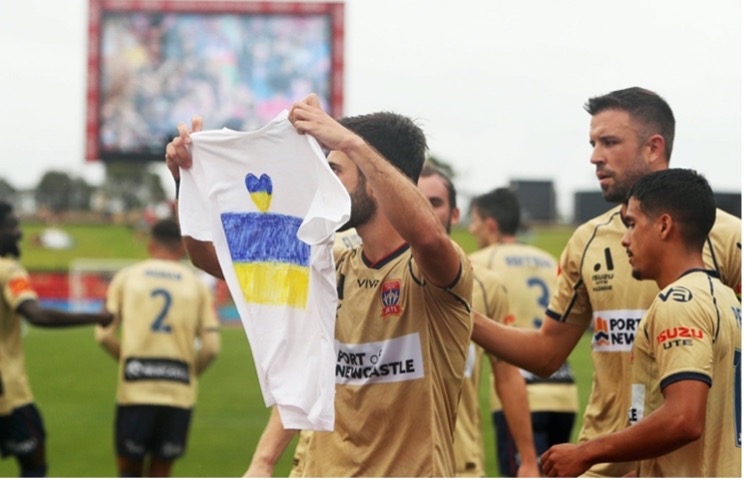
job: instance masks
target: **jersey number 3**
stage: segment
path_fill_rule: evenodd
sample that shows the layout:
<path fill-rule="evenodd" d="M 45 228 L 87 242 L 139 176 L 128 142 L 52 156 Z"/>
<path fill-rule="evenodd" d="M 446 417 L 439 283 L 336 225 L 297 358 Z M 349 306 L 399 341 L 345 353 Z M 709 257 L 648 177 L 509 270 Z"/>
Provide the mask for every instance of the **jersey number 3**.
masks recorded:
<path fill-rule="evenodd" d="M 545 282 L 541 279 L 537 277 L 532 277 L 527 280 L 528 287 L 532 288 L 534 287 L 538 287 L 540 291 L 540 295 L 537 300 L 537 304 L 544 310 L 547 308 L 549 301 L 549 291 L 547 286 Z M 533 319 L 534 328 L 539 329 L 542 324 L 542 319 L 538 318 Z"/>

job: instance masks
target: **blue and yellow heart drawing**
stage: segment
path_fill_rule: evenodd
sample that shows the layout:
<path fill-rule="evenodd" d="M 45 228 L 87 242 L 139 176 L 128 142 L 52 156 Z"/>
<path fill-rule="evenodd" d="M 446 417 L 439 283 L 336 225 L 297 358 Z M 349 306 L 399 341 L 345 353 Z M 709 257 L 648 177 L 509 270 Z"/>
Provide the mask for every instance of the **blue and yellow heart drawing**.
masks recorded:
<path fill-rule="evenodd" d="M 257 178 L 253 173 L 248 173 L 245 178 L 245 184 L 252 200 L 260 212 L 266 213 L 270 207 L 272 196 L 272 182 L 270 177 L 266 174 L 261 174 L 261 176 Z"/>

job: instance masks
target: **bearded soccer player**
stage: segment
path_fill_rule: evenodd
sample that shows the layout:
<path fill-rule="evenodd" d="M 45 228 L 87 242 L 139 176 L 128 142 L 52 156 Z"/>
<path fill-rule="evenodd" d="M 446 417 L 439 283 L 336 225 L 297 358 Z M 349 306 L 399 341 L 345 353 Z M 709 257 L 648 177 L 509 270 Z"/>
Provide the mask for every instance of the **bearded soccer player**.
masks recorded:
<path fill-rule="evenodd" d="M 21 477 L 44 477 L 47 472 L 45 444 L 46 434 L 40 413 L 34 402 L 27 376 L 22 340 L 22 319 L 26 319 L 32 325 L 45 328 L 56 328 L 99 324 L 104 326 L 112 322 L 113 316 L 109 313 L 94 314 L 68 313 L 42 307 L 38 301 L 38 297 L 31 287 L 28 273 L 19 262 L 21 253 L 19 245 L 22 235 L 19 221 L 11 205 L 0 201 L 0 284 L 2 288 L 2 301 L 0 305 L 0 452 L 3 457 L 13 456 L 17 459 Z"/>
<path fill-rule="evenodd" d="M 220 341 L 213 299 L 207 287 L 188 266 L 181 263 L 185 253 L 178 224 L 172 220 L 162 220 L 153 225 L 148 243 L 149 259 L 123 269 L 114 276 L 107 292 L 107 308 L 115 314 L 114 324 L 96 330 L 96 339 L 119 364 L 115 433 L 118 471 L 120 477 L 146 476 L 153 477 L 169 477 L 174 460 L 184 455 L 191 416 L 196 400 L 197 378 L 219 353 Z"/>
<path fill-rule="evenodd" d="M 589 327 L 593 327 L 592 356 L 594 369 L 592 389 L 578 441 L 583 442 L 623 429 L 627 422 L 626 413 L 631 397 L 630 353 L 639 322 L 659 291 L 654 282 L 633 280 L 621 241 L 626 229 L 621 217 L 621 206 L 631 186 L 647 173 L 668 169 L 675 129 L 675 119 L 668 103 L 654 92 L 636 86 L 590 99 L 584 108 L 591 114 L 590 143 L 593 148 L 591 159 L 605 199 L 620 205 L 578 227 L 568 242 L 560 258 L 560 273 L 557 290 L 549 303 L 540 331 L 533 331 L 501 326 L 477 314 L 474 318 L 473 340 L 509 362 L 545 377 L 558 370 Z M 705 266 L 718 274 L 719 278 L 739 295 L 741 288 L 741 220 L 718 209 L 715 223 L 704 244 L 703 255 Z M 596 464 L 584 475 L 593 476 L 622 477 L 635 468 L 627 461 Z"/>
<path fill-rule="evenodd" d="M 421 129 L 407 117 L 385 112 L 346 118 L 337 123 L 322 110 L 317 96 L 311 95 L 293 105 L 288 117 L 299 133 L 311 135 L 330 151 L 327 162 L 350 194 L 352 205 L 349 223 L 340 229 L 355 228 L 363 243 L 360 247 L 342 252 L 336 259 L 338 306 L 334 338 L 337 346 L 335 425 L 334 432 L 311 432 L 303 464 L 303 477 L 453 476 L 455 472 L 452 441 L 458 398 L 464 374 L 471 327 L 472 268 L 464 252 L 452 242 L 415 184 L 424 162 L 427 142 Z M 296 431 L 283 429 L 275 408 L 246 475 L 268 475 Z M 179 125 L 179 135 L 167 147 L 167 163 L 174 177 L 191 166 L 187 126 Z M 213 275 L 222 276 L 213 245 L 186 238 L 191 260 Z M 201 121 L 196 119 L 191 130 L 201 128 Z"/>
<path fill-rule="evenodd" d="M 706 269 L 702 256 L 702 249 L 716 216 L 714 198 L 707 181 L 693 170 L 671 169 L 646 175 L 631 189 L 624 217 L 628 228 L 621 242 L 627 251 L 634 278 L 654 280 L 660 291 L 638 326 L 632 354 L 632 394 L 629 415 L 630 428 L 576 445 L 569 444 L 552 447 L 542 458 L 544 471 L 549 476 L 568 477 L 579 475 L 595 463 L 637 461 L 637 472 L 639 477 L 718 477 L 741 478 L 741 359 L 741 306 L 734 292 L 719 280 L 716 273 Z"/>

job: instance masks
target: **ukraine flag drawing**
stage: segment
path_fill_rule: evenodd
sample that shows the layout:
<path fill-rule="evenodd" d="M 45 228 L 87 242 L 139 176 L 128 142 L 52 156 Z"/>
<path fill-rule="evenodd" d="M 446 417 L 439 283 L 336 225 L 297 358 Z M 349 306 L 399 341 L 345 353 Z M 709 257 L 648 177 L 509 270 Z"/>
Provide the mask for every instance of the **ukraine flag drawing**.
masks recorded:
<path fill-rule="evenodd" d="M 271 204 L 272 194 L 272 179 L 264 173 L 259 178 L 250 173 L 244 178 L 247 189 L 259 212 L 221 213 L 221 219 L 235 272 L 245 300 L 250 303 L 287 306 L 304 310 L 307 303 L 310 272 L 310 246 L 298 239 L 297 232 L 303 220 L 298 217 L 267 212 Z"/>

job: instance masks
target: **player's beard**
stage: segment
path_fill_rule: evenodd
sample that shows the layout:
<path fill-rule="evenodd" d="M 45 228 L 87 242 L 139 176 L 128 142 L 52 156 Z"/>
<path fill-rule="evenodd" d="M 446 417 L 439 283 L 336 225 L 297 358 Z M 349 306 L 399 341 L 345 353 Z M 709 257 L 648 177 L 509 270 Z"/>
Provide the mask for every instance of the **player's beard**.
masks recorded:
<path fill-rule="evenodd" d="M 364 224 L 377 212 L 377 206 L 372 197 L 367 194 L 366 189 L 366 181 L 364 177 L 360 176 L 356 189 L 350 194 L 351 206 L 350 220 L 336 231 L 340 232 L 348 229 L 355 228 Z"/>
<path fill-rule="evenodd" d="M 631 166 L 622 174 L 617 171 L 613 174 L 614 184 L 605 187 L 601 185 L 602 194 L 605 201 L 613 203 L 621 203 L 625 201 L 628 193 L 631 188 L 637 181 L 650 172 L 640 153 L 638 153 L 636 158 Z"/>

